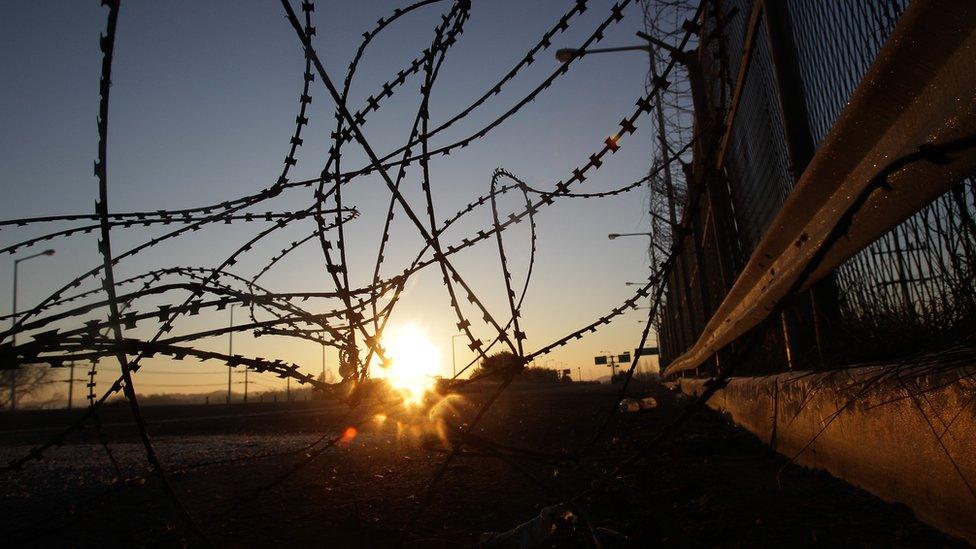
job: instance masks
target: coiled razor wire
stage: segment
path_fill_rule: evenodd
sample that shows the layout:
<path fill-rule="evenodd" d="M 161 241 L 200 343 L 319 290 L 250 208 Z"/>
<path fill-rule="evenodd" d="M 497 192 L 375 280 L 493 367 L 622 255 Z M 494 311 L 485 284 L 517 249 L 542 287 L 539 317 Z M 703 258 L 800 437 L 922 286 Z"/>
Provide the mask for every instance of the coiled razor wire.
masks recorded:
<path fill-rule="evenodd" d="M 402 531 L 404 541 L 425 509 L 450 463 L 461 455 L 495 456 L 554 497 L 578 505 L 582 495 L 572 496 L 527 472 L 520 461 L 576 462 L 592 451 L 614 420 L 619 398 L 614 400 L 589 443 L 575 453 L 551 454 L 500 444 L 473 432 L 495 401 L 530 361 L 602 328 L 649 296 L 653 300 L 638 347 L 644 347 L 662 302 L 665 283 L 686 239 L 674 238 L 646 282 L 633 295 L 592 322 L 534 350 L 526 349 L 522 313 L 537 256 L 537 212 L 567 200 L 607 198 L 643 188 L 702 139 L 705 151 L 727 128 L 703 127 L 681 147 L 660 159 L 644 178 L 606 192 L 580 189 L 625 143 L 668 86 L 678 59 L 662 60 L 656 77 L 597 150 L 548 189 L 535 188 L 502 167 L 492 174 L 488 191 L 439 223 L 431 183 L 430 159 L 470 146 L 513 117 L 573 67 L 576 57 L 561 65 L 502 114 L 464 139 L 432 149 L 430 139 L 482 107 L 520 73 L 587 9 L 588 0 L 578 0 L 506 74 L 472 102 L 442 124 L 430 125 L 430 96 L 445 58 L 462 36 L 473 9 L 469 0 L 453 0 L 435 28 L 430 45 L 354 110 L 350 108 L 350 90 L 363 55 L 376 36 L 410 12 L 445 1 L 424 0 L 395 11 L 365 33 L 338 89 L 314 49 L 313 2 L 301 2 L 302 20 L 288 0 L 280 3 L 302 47 L 305 63 L 296 122 L 278 178 L 258 193 L 196 208 L 112 213 L 109 207 L 108 103 L 120 0 L 108 0 L 107 29 L 101 40 L 102 61 L 98 126 L 98 154 L 94 168 L 99 193 L 94 213 L 0 220 L 0 231 L 53 223 L 81 223 L 17 242 L 0 250 L 11 254 L 39 243 L 98 231 L 101 263 L 79 275 L 26 312 L 1 318 L 13 320 L 13 327 L 0 333 L 0 368 L 10 370 L 29 363 L 59 367 L 71 361 L 89 361 L 89 408 L 49 440 L 4 466 L 0 474 L 10 474 L 47 455 L 91 420 L 97 427 L 98 410 L 120 390 L 130 405 L 150 466 L 187 528 L 205 541 L 207 535 L 193 519 L 169 481 L 169 474 L 197 468 L 280 455 L 303 456 L 292 468 L 235 506 L 262 496 L 333 447 L 340 438 L 327 432 L 298 450 L 197 463 L 168 473 L 158 458 L 139 405 L 134 381 L 143 359 L 161 355 L 177 360 L 190 358 L 274 374 L 348 400 L 352 411 L 362 400 L 373 359 L 386 363 L 381 336 L 407 284 L 415 274 L 437 264 L 457 324 L 475 358 L 457 372 L 447 387 L 454 390 L 479 379 L 499 378 L 491 394 L 462 426 L 451 426 L 451 445 Z M 115 267 L 143 251 L 217 224 L 266 223 L 265 227 L 213 267 L 171 266 L 116 280 Z M 284 361 L 203 350 L 195 346 L 199 341 L 235 332 L 291 337 L 335 348 L 340 355 L 340 382 L 318 380 Z M 344 226 L 359 221 L 358 209 L 344 203 L 343 188 L 366 174 L 379 175 L 390 194 L 380 243 L 368 286 L 353 287 L 345 253 L 350 245 Z M 420 102 L 405 145 L 381 154 L 374 149 L 361 129 L 410 78 L 421 79 Z M 259 285 L 259 280 L 291 253 L 313 240 L 319 243 L 334 290 L 314 292 L 274 292 Z M 318 178 L 290 181 L 310 118 L 313 86 L 322 85 L 337 106 L 328 157 Z M 504 319 L 494 316 L 452 261 L 454 255 L 493 239 L 508 307 Z M 403 213 L 424 242 L 398 275 L 380 276 L 395 214 Z M 269 236 L 310 219 L 316 226 L 264 261 L 248 278 L 229 271 L 241 258 L 254 256 Z M 247 322 L 169 336 L 179 319 L 231 306 L 247 308 Z M 528 223 L 530 244 L 524 281 L 514 280 L 504 233 L 524 220 Z M 119 253 L 113 250 L 112 231 L 174 225 L 172 230 Z M 517 363 L 506 371 L 459 378 L 500 345 L 517 357 Z M 253 210 L 283 193 L 312 188 L 310 206 L 293 211 Z M 482 207 L 490 211 L 491 223 L 454 242 L 443 237 L 448 229 Z M 632 0 L 620 0 L 579 46 L 583 51 L 602 40 L 607 29 L 622 21 Z M 411 165 L 418 165 L 425 210 L 421 215 L 403 196 L 401 186 Z M 122 372 L 100 395 L 96 390 L 97 365 L 114 356 Z M 704 1 L 681 31 L 675 51 L 682 52 L 697 35 Z M 675 424 L 701 407 L 734 371 L 734 364 L 723 372 Z M 356 147 L 367 155 L 370 163 L 348 171 L 341 164 L 345 146 Z M 462 304 L 465 300 L 479 312 L 491 338 L 482 342 Z M 124 478 L 103 435 L 100 440 L 119 475 L 111 491 L 141 484 Z M 521 207 L 505 212 L 498 200 L 511 192 L 521 195 Z M 139 324 L 155 324 L 155 333 L 146 339 L 130 335 Z M 689 192 L 687 208 L 694 213 L 701 205 L 702 192 Z M 313 312 L 304 305 L 308 301 L 339 304 L 322 312 Z M 138 307 L 149 296 L 166 301 L 152 310 Z M 634 355 L 620 392 L 621 396 L 638 366 Z M 10 338 L 28 332 L 33 339 L 13 345 Z M 107 312 L 107 320 L 81 321 L 85 316 Z M 54 328 L 55 322 L 78 322 L 76 329 Z M 587 493 L 613 479 L 611 475 L 598 478 Z M 79 290 L 82 285 L 99 279 L 98 289 Z M 189 292 L 183 301 L 172 298 L 174 292 Z M 670 427 L 650 444 L 674 432 Z M 368 408 L 390 405 L 373 402 Z"/>
<path fill-rule="evenodd" d="M 353 113 L 347 109 L 349 90 L 362 55 L 375 36 L 405 14 L 438 1 L 426 0 L 396 11 L 366 34 L 348 69 L 341 93 L 332 83 L 313 46 L 312 2 L 302 2 L 304 21 L 300 22 L 289 2 L 281 2 L 306 54 L 296 124 L 280 174 L 271 186 L 255 194 L 203 207 L 139 212 L 110 212 L 108 198 L 108 101 L 120 1 L 109 1 L 107 30 L 100 43 L 103 54 L 98 126 L 99 147 L 94 172 L 100 189 L 95 213 L 0 220 L 0 228 L 41 226 L 46 223 L 81 223 L 14 243 L 0 250 L 11 254 L 36 244 L 98 231 L 101 264 L 82 273 L 29 310 L 11 318 L 14 327 L 1 333 L 3 338 L 30 332 L 33 340 L 1 347 L 5 369 L 36 362 L 58 368 L 69 361 L 89 361 L 89 408 L 69 426 L 25 456 L 10 462 L 2 473 L 18 470 L 60 445 L 87 422 L 94 420 L 109 397 L 121 391 L 129 402 L 149 461 L 180 516 L 194 533 L 207 539 L 181 502 L 157 456 L 140 409 L 133 379 L 143 359 L 162 354 L 178 361 L 190 357 L 276 374 L 325 390 L 367 379 L 373 354 L 385 362 L 380 337 L 409 278 L 436 263 L 443 277 L 458 324 L 476 358 L 459 375 L 500 344 L 519 356 L 521 365 L 609 322 L 636 303 L 661 277 L 656 275 L 635 296 L 594 323 L 531 354 L 526 351 L 520 319 L 522 304 L 527 294 L 537 251 L 536 212 L 561 200 L 613 196 L 642 187 L 648 177 L 616 190 L 597 192 L 572 192 L 608 160 L 651 108 L 647 95 L 639 99 L 633 112 L 621 120 L 618 130 L 583 164 L 548 191 L 535 189 L 503 169 L 496 170 L 488 192 L 439 224 L 434 209 L 429 159 L 470 145 L 513 116 L 570 70 L 573 60 L 563 64 L 511 108 L 466 139 L 431 150 L 429 139 L 471 114 L 494 96 L 542 51 L 550 49 L 554 35 L 567 30 L 572 19 L 587 10 L 587 0 L 578 0 L 508 73 L 456 115 L 432 129 L 429 118 L 430 93 L 449 49 L 457 42 L 470 15 L 470 1 L 454 1 L 435 30 L 432 45 L 366 100 L 366 105 Z M 214 268 L 166 267 L 117 281 L 113 270 L 118 264 L 154 246 L 218 223 L 263 222 L 270 224 Z M 370 286 L 351 288 L 345 254 L 344 225 L 357 219 L 357 209 L 343 206 L 342 188 L 363 174 L 379 173 L 392 195 Z M 339 349 L 341 383 L 327 384 L 299 371 L 298 365 L 197 349 L 193 343 L 236 331 L 280 335 L 309 340 Z M 422 75 L 421 102 L 406 145 L 380 158 L 360 132 L 367 120 L 411 75 Z M 337 123 L 328 160 L 319 179 L 289 182 L 289 170 L 297 164 L 317 74 L 336 104 Z M 259 287 L 258 280 L 292 251 L 316 238 L 321 245 L 335 292 L 275 293 Z M 496 319 L 453 264 L 450 256 L 494 238 L 510 311 L 504 323 Z M 426 243 L 401 274 L 385 279 L 379 276 L 396 209 L 406 214 Z M 241 278 L 227 270 L 270 234 L 308 218 L 315 221 L 317 228 L 270 258 L 251 278 Z M 250 322 L 167 337 L 178 318 L 237 305 L 247 306 Z M 529 222 L 531 243 L 528 272 L 517 294 L 502 232 L 524 220 Z M 253 212 L 253 208 L 287 190 L 315 186 L 314 204 L 302 210 Z M 441 235 L 456 222 L 482 207 L 490 207 L 492 223 L 456 245 L 442 241 Z M 171 225 L 175 229 L 119 253 L 112 253 L 112 230 Z M 427 218 L 423 220 L 404 199 L 399 188 L 411 163 L 420 163 Z M 501 446 L 478 439 L 470 432 L 518 371 L 512 370 L 465 428 L 458 429 L 457 438 L 497 455 Z M 609 14 L 580 46 L 582 50 L 601 40 L 608 26 L 621 22 L 630 0 L 612 5 Z M 115 356 L 122 374 L 99 396 L 94 379 L 101 360 Z M 342 146 L 356 142 L 366 152 L 371 164 L 352 171 L 341 171 Z M 495 335 L 489 343 L 480 341 L 460 304 L 462 298 L 475 306 Z M 514 189 L 522 195 L 525 207 L 504 217 L 497 199 Z M 323 313 L 310 313 L 295 302 L 316 299 L 338 299 L 343 306 Z M 140 299 L 169 296 L 177 291 L 189 291 L 188 299 L 138 311 Z M 108 320 L 91 320 L 74 329 L 50 328 L 56 322 L 75 321 L 107 309 Z M 154 335 L 146 339 L 125 336 L 125 332 L 147 322 L 158 324 Z M 100 290 L 73 291 L 92 279 L 101 279 Z M 362 335 L 367 355 L 361 358 L 356 333 Z M 305 459 L 312 460 L 332 445 L 334 440 Z M 118 487 L 126 484 L 116 465 Z M 456 387 L 472 381 L 453 379 Z M 107 440 L 101 440 L 114 464 Z M 271 319 L 258 319 L 258 308 Z M 459 443 L 444 465 L 462 448 Z M 397 168 L 395 179 L 387 171 Z"/>

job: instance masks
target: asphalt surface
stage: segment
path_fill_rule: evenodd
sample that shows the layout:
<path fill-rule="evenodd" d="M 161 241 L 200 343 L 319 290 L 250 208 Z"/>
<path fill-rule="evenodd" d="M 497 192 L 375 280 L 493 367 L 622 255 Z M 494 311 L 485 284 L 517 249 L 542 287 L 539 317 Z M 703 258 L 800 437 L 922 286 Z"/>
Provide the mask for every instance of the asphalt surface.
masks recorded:
<path fill-rule="evenodd" d="M 500 446 L 465 446 L 464 453 L 452 461 L 433 493 L 427 492 L 452 445 L 451 426 L 468 422 L 491 391 L 488 385 L 442 402 L 429 411 L 404 410 L 370 399 L 353 409 L 338 403 L 306 402 L 145 408 L 155 446 L 180 500 L 211 543 L 220 546 L 310 545 L 344 547 L 397 546 L 410 516 L 419 515 L 404 543 L 409 547 L 453 547 L 474 544 L 482 532 L 507 530 L 538 515 L 543 507 L 568 501 L 597 483 L 602 486 L 574 504 L 577 522 L 566 521 L 544 547 L 587 547 L 595 535 L 604 547 L 691 546 L 964 546 L 917 521 L 906 507 L 888 504 L 825 473 L 795 466 L 710 410 L 697 415 L 675 436 L 655 448 L 646 445 L 688 402 L 658 385 L 635 390 L 634 396 L 655 396 L 658 407 L 621 415 L 606 437 L 581 459 L 559 459 L 583 449 L 615 400 L 616 386 L 514 385 L 502 395 L 473 432 Z M 125 405 L 101 413 L 102 433 L 121 473 L 122 482 L 95 430 L 90 428 L 21 471 L 0 475 L 0 533 L 10 546 L 198 545 L 203 543 L 187 530 L 148 465 Z M 0 416 L 0 462 L 22 455 L 78 412 L 42 411 Z M 625 458 L 632 464 L 601 482 Z"/>

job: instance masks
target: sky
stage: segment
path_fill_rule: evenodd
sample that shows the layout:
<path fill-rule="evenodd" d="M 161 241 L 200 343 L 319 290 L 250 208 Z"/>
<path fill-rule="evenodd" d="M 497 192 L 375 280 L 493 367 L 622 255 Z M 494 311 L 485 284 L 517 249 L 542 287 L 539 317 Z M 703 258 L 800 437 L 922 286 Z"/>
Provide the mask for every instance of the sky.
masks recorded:
<path fill-rule="evenodd" d="M 119 16 L 109 113 L 108 168 L 109 209 L 114 212 L 184 208 L 216 203 L 258 192 L 277 180 L 295 123 L 304 67 L 301 46 L 278 1 L 123 1 Z M 91 169 L 96 155 L 100 33 L 104 32 L 107 9 L 95 2 L 38 2 L 13 0 L 0 6 L 0 67 L 6 83 L 0 87 L 0 219 L 92 212 L 99 187 Z M 638 51 L 586 56 L 514 117 L 468 147 L 431 161 L 431 185 L 439 222 L 489 190 L 493 170 L 503 167 L 537 188 L 550 189 L 601 148 L 644 91 L 648 57 Z M 607 234 L 648 231 L 647 190 L 639 189 L 615 198 L 560 201 L 538 213 L 538 251 L 521 318 L 530 352 L 598 318 L 634 294 L 624 282 L 647 280 L 647 237 L 608 239 Z M 464 32 L 448 53 L 431 96 L 431 125 L 447 120 L 492 87 L 576 3 L 571 0 L 474 0 Z M 0 258 L 0 310 L 10 313 L 13 259 L 51 247 L 57 254 L 21 263 L 17 305 L 23 311 L 100 261 L 93 234 L 51 240 Z M 377 36 L 365 53 L 349 95 L 354 110 L 433 40 L 433 29 L 451 5 L 445 0 L 409 13 Z M 433 147 L 451 143 L 478 130 L 515 104 L 557 68 L 555 49 L 580 45 L 610 13 L 612 2 L 590 0 L 588 9 L 497 96 L 430 142 Z M 340 84 L 364 32 L 404 3 L 333 0 L 316 4 L 314 45 L 332 80 Z M 214 267 L 268 224 L 256 223 L 216 224 L 121 262 L 114 276 L 121 279 L 165 266 Z M 436 265 L 413 276 L 391 320 L 391 327 L 419 326 L 436 346 L 439 372 L 450 376 L 455 319 Z M 343 201 L 361 214 L 345 228 L 352 286 L 365 286 L 371 278 L 390 194 L 379 177 L 366 175 L 343 188 Z M 601 330 L 539 359 L 537 365 L 569 370 L 587 380 L 610 374 L 607 367 L 594 365 L 594 355 L 634 351 L 647 311 L 626 312 Z M 135 380 L 138 392 L 205 392 L 227 387 L 225 365 L 153 358 Z M 591 192 L 623 186 L 646 175 L 653 151 L 647 115 L 579 190 Z M 404 145 L 418 106 L 421 78 L 415 75 L 364 124 L 364 136 L 381 156 Z M 328 155 L 335 106 L 317 76 L 293 180 L 318 176 Z M 508 317 L 496 243 L 488 240 L 451 258 L 458 270 L 496 317 Z M 319 245 L 310 241 L 262 277 L 261 284 L 276 292 L 334 290 Z M 311 341 L 236 334 L 233 353 L 284 359 L 313 374 L 322 371 L 322 348 Z M 229 270 L 250 278 L 287 244 L 310 233 L 315 223 L 304 219 L 272 234 Z M 416 229 L 398 210 L 382 272 L 386 277 L 401 272 L 423 243 Z M 530 234 L 524 222 L 504 234 L 516 288 L 522 286 L 528 263 Z M 607 32 L 600 47 L 636 45 L 642 14 L 635 2 Z M 250 211 L 293 211 L 313 204 L 312 188 L 296 188 Z M 173 227 L 113 230 L 112 243 L 116 255 Z M 482 207 L 444 235 L 454 244 L 491 224 L 490 209 Z M 227 310 L 179 320 L 174 331 L 184 333 L 226 325 Z M 52 224 L 0 229 L 0 247 L 69 225 Z M 404 182 L 404 195 L 416 211 L 424 213 L 419 170 L 411 169 Z M 357 145 L 344 148 L 343 167 L 361 167 L 367 160 Z M 118 365 L 104 360 L 98 380 L 105 388 L 118 373 Z M 140 302 L 139 311 L 165 302 L 183 303 L 185 292 Z M 271 375 L 258 375 L 251 390 L 284 386 Z M 458 366 L 474 358 L 460 337 L 455 340 Z M 227 351 L 227 337 L 200 341 L 200 348 Z M 520 207 L 517 196 L 506 195 L 499 204 L 506 213 Z M 471 320 L 482 340 L 491 334 L 475 311 Z M 338 356 L 330 347 L 324 360 L 334 373 Z M 322 313 L 336 304 L 309 304 L 309 310 Z M 147 339 L 153 332 L 147 324 L 132 334 Z"/>

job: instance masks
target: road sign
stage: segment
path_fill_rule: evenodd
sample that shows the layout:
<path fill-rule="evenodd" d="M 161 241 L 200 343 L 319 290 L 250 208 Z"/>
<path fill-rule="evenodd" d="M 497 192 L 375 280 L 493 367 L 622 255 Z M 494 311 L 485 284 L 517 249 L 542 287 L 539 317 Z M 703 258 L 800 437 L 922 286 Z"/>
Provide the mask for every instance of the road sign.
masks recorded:
<path fill-rule="evenodd" d="M 594 360 L 596 365 L 605 365 L 609 362 L 607 362 L 607 357 L 605 356 L 598 356 L 594 358 Z"/>
<path fill-rule="evenodd" d="M 626 363 L 631 361 L 631 356 L 629 352 L 625 353 L 618 356 L 618 362 L 621 363 Z"/>
<path fill-rule="evenodd" d="M 645 348 L 637 348 L 634 352 L 636 356 L 648 356 L 659 355 L 659 347 L 647 347 Z"/>

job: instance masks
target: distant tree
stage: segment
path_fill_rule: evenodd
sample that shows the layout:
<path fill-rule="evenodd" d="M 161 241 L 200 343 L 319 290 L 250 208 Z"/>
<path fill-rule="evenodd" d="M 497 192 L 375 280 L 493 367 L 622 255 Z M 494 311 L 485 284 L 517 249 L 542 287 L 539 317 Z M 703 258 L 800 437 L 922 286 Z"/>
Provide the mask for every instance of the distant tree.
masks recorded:
<path fill-rule="evenodd" d="M 560 371 L 539 367 L 526 367 L 519 370 L 521 362 L 517 355 L 507 351 L 502 351 L 484 359 L 479 367 L 473 372 L 472 377 L 486 376 L 500 378 L 512 371 L 519 372 L 514 381 L 535 382 L 559 382 L 561 378 Z"/>
<path fill-rule="evenodd" d="M 327 370 L 318 374 L 316 377 L 317 381 L 328 384 L 332 384 L 335 383 L 335 376 L 331 370 Z"/>
<path fill-rule="evenodd" d="M 518 379 L 520 380 L 534 382 L 556 382 L 560 381 L 560 373 L 556 370 L 539 367 L 527 367 L 522 373 Z"/>
<path fill-rule="evenodd" d="M 16 396 L 18 404 L 23 402 L 25 398 L 35 393 L 47 384 L 51 371 L 51 367 L 39 365 L 26 365 L 20 368 L 0 373 L 0 407 L 5 408 L 10 407 L 11 395 L 11 384 L 16 383 Z"/>
<path fill-rule="evenodd" d="M 521 363 L 519 358 L 514 354 L 508 351 L 503 351 L 484 358 L 481 364 L 472 374 L 472 377 L 479 377 L 485 375 L 492 377 L 503 377 L 507 373 L 517 369 Z"/>
<path fill-rule="evenodd" d="M 625 382 L 628 376 L 628 370 L 622 370 L 611 377 L 611 383 L 621 383 Z"/>

